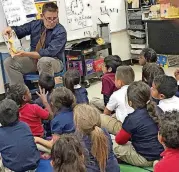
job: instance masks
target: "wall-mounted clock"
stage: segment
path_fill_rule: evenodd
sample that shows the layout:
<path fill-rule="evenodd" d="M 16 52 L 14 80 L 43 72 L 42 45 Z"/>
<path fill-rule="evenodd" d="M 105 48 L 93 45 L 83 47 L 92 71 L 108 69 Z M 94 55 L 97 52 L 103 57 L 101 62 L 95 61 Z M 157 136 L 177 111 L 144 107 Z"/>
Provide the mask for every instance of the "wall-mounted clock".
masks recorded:
<path fill-rule="evenodd" d="M 71 10 L 73 14 L 77 15 L 81 15 L 84 10 L 84 6 L 82 0 L 72 0 L 71 5 Z"/>

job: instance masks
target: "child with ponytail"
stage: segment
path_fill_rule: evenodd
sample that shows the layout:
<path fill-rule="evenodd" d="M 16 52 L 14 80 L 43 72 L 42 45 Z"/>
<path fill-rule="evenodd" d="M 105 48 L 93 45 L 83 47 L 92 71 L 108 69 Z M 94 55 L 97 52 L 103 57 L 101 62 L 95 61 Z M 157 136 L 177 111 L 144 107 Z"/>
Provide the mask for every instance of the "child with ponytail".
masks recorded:
<path fill-rule="evenodd" d="M 155 106 L 150 100 L 150 87 L 142 81 L 138 81 L 129 85 L 127 92 L 127 95 L 129 104 L 135 111 L 127 116 L 125 119 L 121 129 L 116 136 L 114 146 L 114 151 L 118 158 L 127 163 L 137 166 L 145 167 L 152 166 L 154 161 L 160 159 L 160 155 L 163 150 L 163 146 L 159 143 L 158 138 L 158 128 L 157 124 L 158 120 L 156 111 Z"/>
<path fill-rule="evenodd" d="M 82 105 L 77 105 L 74 110 L 74 121 L 76 128 L 77 134 L 78 132 L 81 136 L 82 134 L 82 139 L 88 152 L 88 157 L 86 165 L 87 171 L 88 172 L 120 172 L 120 171 L 117 160 L 113 152 L 112 145 L 112 141 L 109 134 L 106 130 L 101 128 L 100 114 L 98 114 L 99 112 L 95 108 L 85 104 L 80 104 Z"/>
<path fill-rule="evenodd" d="M 76 99 L 76 103 L 78 104 L 83 103 L 87 103 L 88 105 L 89 101 L 88 98 L 88 94 L 87 90 L 80 85 L 81 76 L 80 75 L 79 71 L 75 69 L 69 69 L 65 74 L 63 78 L 63 80 L 64 86 L 72 91 Z"/>

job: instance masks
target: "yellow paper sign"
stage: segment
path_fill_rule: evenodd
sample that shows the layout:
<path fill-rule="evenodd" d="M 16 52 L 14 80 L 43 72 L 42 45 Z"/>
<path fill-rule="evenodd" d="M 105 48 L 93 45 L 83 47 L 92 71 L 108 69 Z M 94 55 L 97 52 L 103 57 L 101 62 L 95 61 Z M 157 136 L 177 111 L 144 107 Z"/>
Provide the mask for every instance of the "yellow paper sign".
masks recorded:
<path fill-rule="evenodd" d="M 38 13 L 37 13 L 36 17 L 37 19 L 41 19 L 42 9 L 42 8 L 44 4 L 49 2 L 49 1 L 42 1 L 40 2 L 35 2 L 35 5 Z M 58 3 L 55 1 L 51 1 L 50 2 L 54 2 L 56 4 Z"/>

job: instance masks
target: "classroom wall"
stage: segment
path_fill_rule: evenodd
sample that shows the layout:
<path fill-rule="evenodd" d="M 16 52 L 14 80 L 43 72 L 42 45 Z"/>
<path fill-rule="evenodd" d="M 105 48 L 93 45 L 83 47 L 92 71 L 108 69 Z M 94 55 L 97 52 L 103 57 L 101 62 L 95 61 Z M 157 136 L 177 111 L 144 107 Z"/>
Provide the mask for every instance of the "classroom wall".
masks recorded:
<path fill-rule="evenodd" d="M 113 54 L 118 55 L 121 57 L 122 61 L 128 60 L 131 59 L 130 48 L 130 43 L 129 36 L 127 32 L 127 30 L 123 30 L 123 31 L 112 33 L 111 32 L 111 36 L 112 52 Z"/>

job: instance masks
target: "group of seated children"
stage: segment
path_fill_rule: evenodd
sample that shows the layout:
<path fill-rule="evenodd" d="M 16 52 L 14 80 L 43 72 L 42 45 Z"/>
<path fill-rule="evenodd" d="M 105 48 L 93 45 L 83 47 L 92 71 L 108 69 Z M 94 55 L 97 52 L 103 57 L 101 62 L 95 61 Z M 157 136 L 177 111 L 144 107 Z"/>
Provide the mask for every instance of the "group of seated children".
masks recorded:
<path fill-rule="evenodd" d="M 154 50 L 150 49 L 144 49 L 140 55 L 139 62 L 143 67 L 142 72 L 142 81 L 135 81 L 135 74 L 133 69 L 129 66 L 123 66 L 119 56 L 108 56 L 104 60 L 102 83 L 102 88 L 103 100 L 97 99 L 89 104 L 88 95 L 87 90 L 80 85 L 80 73 L 76 70 L 68 70 L 65 74 L 63 78 L 64 87 L 55 88 L 54 78 L 44 73 L 40 74 L 38 99 L 32 101 L 31 95 L 27 86 L 22 84 L 18 84 L 10 86 L 6 98 L 0 102 L 0 170 L 3 172 L 13 171 L 17 172 L 34 171 L 37 169 L 42 154 L 39 152 L 47 152 L 50 154 L 51 164 L 55 172 L 71 171 L 76 172 L 119 172 L 120 170 L 117 159 L 132 165 L 143 167 L 154 166 L 154 172 L 174 172 L 179 171 L 179 98 L 175 96 L 178 90 L 177 81 L 179 78 L 179 72 L 175 72 L 175 78 L 166 75 L 161 67 L 156 64 L 157 56 Z"/>

